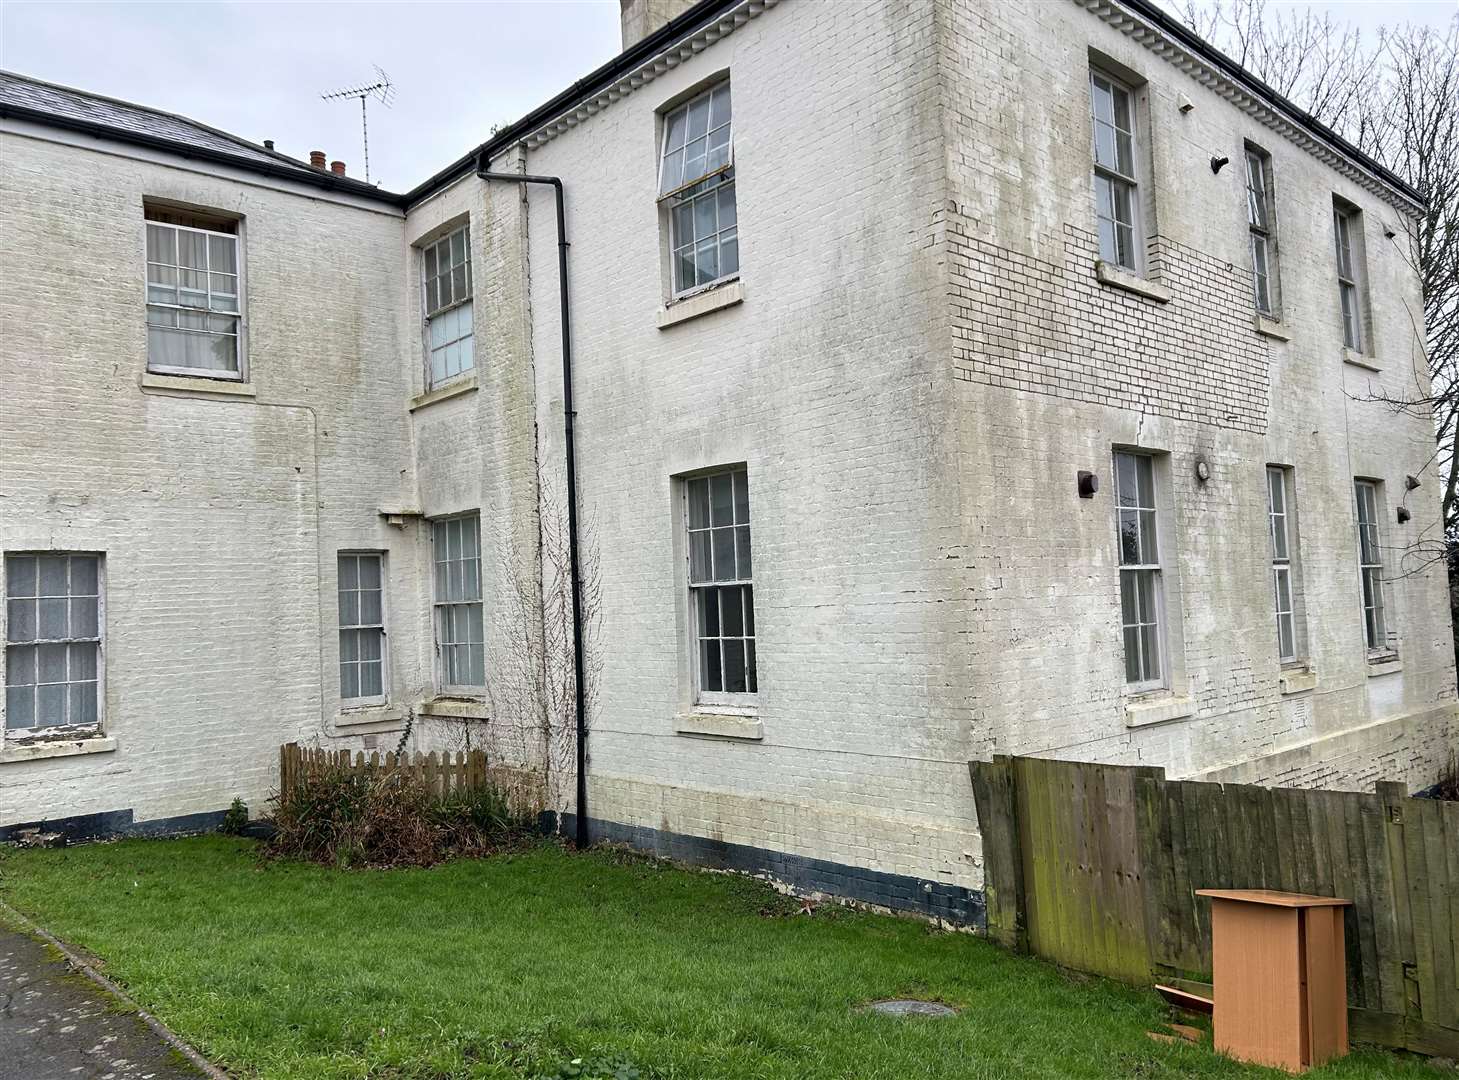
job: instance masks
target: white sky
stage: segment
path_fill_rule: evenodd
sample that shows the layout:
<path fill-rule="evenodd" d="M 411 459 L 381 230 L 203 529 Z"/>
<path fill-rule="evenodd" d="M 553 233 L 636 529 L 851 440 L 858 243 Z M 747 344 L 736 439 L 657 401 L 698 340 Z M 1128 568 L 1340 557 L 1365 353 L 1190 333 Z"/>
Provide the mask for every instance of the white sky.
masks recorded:
<path fill-rule="evenodd" d="M 175 112 L 256 141 L 273 137 L 278 150 L 304 159 L 312 148 L 347 162 L 351 176 L 363 177 L 358 104 L 320 101 L 320 93 L 373 79 L 373 64 L 381 65 L 398 85 L 394 108 L 370 107 L 371 179 L 394 191 L 406 190 L 484 141 L 492 125 L 512 122 L 618 53 L 620 37 L 617 0 L 501 0 L 479 3 L 289 3 L 256 1 L 245 3 L 72 3 L 0 0 L 0 68 Z M 1335 0 L 1313 4 L 1371 29 L 1384 22 L 1413 21 L 1444 25 L 1459 8 L 1459 0 Z M 795 0 L 835 4 L 844 0 Z"/>

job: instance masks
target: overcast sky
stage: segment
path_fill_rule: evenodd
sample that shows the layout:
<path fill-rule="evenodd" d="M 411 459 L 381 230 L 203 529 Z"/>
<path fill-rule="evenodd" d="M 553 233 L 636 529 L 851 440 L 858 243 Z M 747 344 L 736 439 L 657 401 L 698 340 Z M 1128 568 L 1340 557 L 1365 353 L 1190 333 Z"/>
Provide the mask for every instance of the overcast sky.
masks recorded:
<path fill-rule="evenodd" d="M 0 0 L 0 65 L 9 70 L 176 112 L 258 142 L 271 137 L 280 151 L 305 159 L 312 148 L 347 162 L 351 175 L 364 176 L 358 102 L 324 102 L 320 93 L 373 79 L 377 63 L 398 85 L 393 108 L 370 107 L 371 179 L 397 192 L 409 188 L 485 140 L 493 124 L 509 124 L 615 55 L 619 48 L 618 0 L 498 0 L 488 3 L 70 3 Z M 1374 29 L 1380 22 L 1412 20 L 1441 25 L 1454 15 L 1457 0 L 1339 0 L 1312 5 Z M 796 0 L 836 4 L 846 0 Z"/>

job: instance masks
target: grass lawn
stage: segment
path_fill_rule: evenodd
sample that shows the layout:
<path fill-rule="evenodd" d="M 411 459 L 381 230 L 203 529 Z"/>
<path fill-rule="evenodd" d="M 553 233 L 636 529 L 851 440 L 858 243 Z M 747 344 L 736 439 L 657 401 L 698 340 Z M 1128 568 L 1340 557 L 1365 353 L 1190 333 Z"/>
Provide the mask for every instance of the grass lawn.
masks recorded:
<path fill-rule="evenodd" d="M 604 851 L 577 855 L 546 845 L 518 854 L 421 870 L 345 872 L 299 864 L 261 864 L 248 840 L 207 838 L 131 842 L 0 855 L 0 896 L 60 936 L 101 956 L 107 973 L 214 1060 L 243 1077 L 387 1079 L 537 1076 L 575 1056 L 608 1054 L 632 1059 L 646 1077 L 802 1080 L 1014 1080 L 1018 1078 L 1272 1078 L 1282 1074 L 1236 1065 L 1199 1046 L 1155 1044 L 1144 1033 L 1166 1017 L 1154 994 L 1065 974 L 1042 962 L 1013 956 L 969 935 L 937 932 L 916 921 L 825 909 L 808 918 L 759 882 L 685 870 Z M 1324 1078 L 1437 1078 L 1446 1075 L 1416 1060 L 1367 1050 L 1309 1075 Z M 902 995 L 934 998 L 962 1008 L 953 1019 L 897 1019 L 852 1011 L 861 1002 Z"/>

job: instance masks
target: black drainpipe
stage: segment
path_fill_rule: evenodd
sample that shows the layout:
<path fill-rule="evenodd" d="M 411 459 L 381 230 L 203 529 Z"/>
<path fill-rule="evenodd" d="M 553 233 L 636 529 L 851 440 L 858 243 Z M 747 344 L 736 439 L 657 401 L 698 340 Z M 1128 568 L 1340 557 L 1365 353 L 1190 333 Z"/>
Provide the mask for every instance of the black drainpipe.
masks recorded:
<path fill-rule="evenodd" d="M 572 614 L 574 648 L 576 747 L 576 844 L 580 849 L 589 845 L 586 767 L 587 736 L 584 707 L 584 655 L 577 510 L 571 335 L 567 261 L 568 243 L 565 238 L 564 192 L 561 178 L 525 174 L 492 172 L 488 170 L 489 160 L 483 152 L 476 162 L 476 175 L 485 181 L 551 185 L 555 194 L 560 298 L 560 319 L 564 396 L 564 419 Z"/>

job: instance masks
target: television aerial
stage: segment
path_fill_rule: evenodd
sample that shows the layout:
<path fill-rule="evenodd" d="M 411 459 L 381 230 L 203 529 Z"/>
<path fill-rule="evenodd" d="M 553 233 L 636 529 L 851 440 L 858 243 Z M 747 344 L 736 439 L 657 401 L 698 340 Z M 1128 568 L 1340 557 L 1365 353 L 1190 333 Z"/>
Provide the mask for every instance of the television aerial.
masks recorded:
<path fill-rule="evenodd" d="M 376 77 L 372 82 L 343 88 L 320 95 L 323 100 L 339 100 L 355 98 L 359 100 L 361 108 L 365 177 L 367 184 L 370 179 L 369 163 L 367 101 L 373 98 L 386 107 L 391 107 L 395 96 L 395 87 L 387 73 L 377 65 L 373 65 Z"/>

